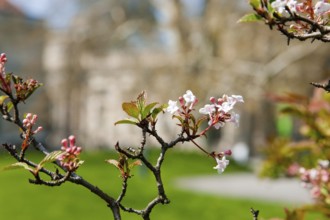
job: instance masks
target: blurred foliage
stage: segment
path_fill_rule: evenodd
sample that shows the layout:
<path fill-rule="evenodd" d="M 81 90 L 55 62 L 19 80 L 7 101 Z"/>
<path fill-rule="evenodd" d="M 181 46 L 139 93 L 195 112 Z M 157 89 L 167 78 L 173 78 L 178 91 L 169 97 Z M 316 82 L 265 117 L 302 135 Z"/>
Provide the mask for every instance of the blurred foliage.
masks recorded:
<path fill-rule="evenodd" d="M 318 90 L 310 100 L 306 97 L 294 94 L 288 94 L 281 96 L 275 96 L 271 97 L 277 102 L 284 103 L 287 105 L 280 109 L 280 114 L 287 114 L 299 119 L 301 123 L 300 127 L 298 128 L 301 135 L 300 140 L 296 141 L 293 141 L 286 137 L 277 137 L 270 139 L 267 146 L 263 151 L 266 158 L 260 176 L 277 178 L 283 176 L 290 176 L 290 172 L 288 169 L 291 165 L 296 164 L 302 167 L 311 168 L 315 166 L 318 160 L 328 160 L 330 157 L 330 94 L 326 93 L 318 93 Z"/>
<path fill-rule="evenodd" d="M 328 178 L 322 181 L 313 176 L 309 173 L 308 179 L 303 179 L 303 175 L 311 171 L 315 174 L 320 168 L 320 161 L 329 161 L 330 157 L 330 94 L 317 89 L 311 99 L 306 97 L 294 94 L 288 94 L 281 96 L 274 96 L 271 98 L 275 101 L 285 105 L 280 109 L 280 114 L 286 114 L 299 119 L 300 125 L 295 129 L 299 129 L 300 137 L 294 141 L 287 137 L 276 137 L 269 140 L 268 145 L 263 151 L 265 158 L 261 169 L 260 176 L 273 178 L 286 177 L 300 177 L 305 186 L 310 189 L 311 194 L 315 199 L 315 204 L 292 210 L 293 211 L 286 211 L 287 219 L 293 220 L 295 219 L 300 220 L 304 219 L 305 212 L 315 211 L 323 214 L 328 217 L 330 216 L 330 206 L 326 199 L 329 197 L 329 183 Z M 315 181 L 318 181 L 319 186 L 322 190 L 319 195 L 315 196 Z M 326 177 L 329 177 L 329 166 L 322 168 L 327 172 Z"/>

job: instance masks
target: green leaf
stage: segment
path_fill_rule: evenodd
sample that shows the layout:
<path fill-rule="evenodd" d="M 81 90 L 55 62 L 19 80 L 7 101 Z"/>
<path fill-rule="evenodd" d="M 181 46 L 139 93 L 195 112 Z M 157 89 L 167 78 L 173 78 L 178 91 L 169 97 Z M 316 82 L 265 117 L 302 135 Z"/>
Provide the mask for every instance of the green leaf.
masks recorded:
<path fill-rule="evenodd" d="M 22 169 L 22 168 L 30 171 L 33 172 L 33 169 L 29 167 L 26 163 L 21 162 L 17 162 L 17 163 L 12 164 L 3 168 L 2 167 L 2 171 L 14 170 L 18 169 Z"/>
<path fill-rule="evenodd" d="M 270 15 L 272 15 L 275 11 L 275 10 L 271 5 L 271 3 L 269 3 L 267 7 L 267 9 Z"/>
<path fill-rule="evenodd" d="M 136 166 L 141 166 L 142 164 L 143 163 L 139 160 L 134 161 L 133 163 L 129 164 L 129 169 L 131 169 L 135 167 Z"/>
<path fill-rule="evenodd" d="M 84 162 L 85 161 L 79 160 L 79 163 L 78 161 L 77 165 L 79 168 Z"/>
<path fill-rule="evenodd" d="M 254 22 L 262 20 L 262 17 L 260 15 L 253 13 L 248 14 L 244 15 L 241 19 L 238 20 L 238 23 L 245 22 Z"/>
<path fill-rule="evenodd" d="M 138 95 L 136 104 L 140 112 L 142 112 L 142 111 L 145 107 L 144 108 L 146 101 L 146 99 L 147 95 L 145 91 L 143 91 Z"/>
<path fill-rule="evenodd" d="M 283 107 L 281 110 L 281 113 L 286 114 L 292 115 L 294 116 L 301 117 L 305 115 L 303 114 L 305 114 L 303 109 L 298 107 L 299 106 L 285 106 L 287 107 Z"/>
<path fill-rule="evenodd" d="M 126 162 L 121 161 L 121 159 L 118 161 L 114 159 L 108 159 L 110 160 L 106 160 L 106 162 L 115 166 L 120 172 L 122 177 L 125 177 L 126 175 L 126 173 L 123 166 L 125 166 L 122 164 Z"/>
<path fill-rule="evenodd" d="M 261 4 L 260 0 L 249 0 L 249 4 L 254 8 L 260 8 Z"/>
<path fill-rule="evenodd" d="M 130 116 L 137 119 L 139 118 L 139 115 L 140 113 L 136 103 L 132 102 L 128 103 L 123 103 L 122 106 L 123 110 Z"/>
<path fill-rule="evenodd" d="M 329 195 L 329 193 L 327 189 L 328 188 L 322 187 L 320 191 L 322 195 L 327 196 Z"/>
<path fill-rule="evenodd" d="M 146 106 L 143 111 L 141 116 L 141 120 L 144 119 L 150 114 L 152 109 L 159 103 L 155 102 L 153 103 L 151 103 Z"/>
<path fill-rule="evenodd" d="M 7 111 L 10 112 L 13 107 L 13 103 L 11 101 L 7 103 Z"/>
<path fill-rule="evenodd" d="M 130 119 L 123 119 L 125 120 L 120 120 L 116 122 L 115 121 L 115 125 L 120 124 L 131 124 L 136 125 L 137 123 L 138 122 Z"/>
<path fill-rule="evenodd" d="M 172 118 L 177 118 L 180 122 L 182 125 L 184 123 L 184 119 L 182 117 L 175 115 L 173 115 Z"/>
<path fill-rule="evenodd" d="M 325 200 L 325 203 L 329 205 L 330 205 L 330 198 L 328 196 Z"/>
<path fill-rule="evenodd" d="M 189 114 L 189 119 L 191 119 L 193 124 L 195 125 L 196 124 L 196 120 L 194 116 L 191 114 Z"/>
<path fill-rule="evenodd" d="M 0 105 L 2 105 L 4 101 L 8 98 L 10 97 L 6 95 L 2 95 L 1 97 L 0 95 Z"/>
<path fill-rule="evenodd" d="M 36 169 L 40 170 L 46 163 L 51 163 L 57 160 L 59 156 L 60 156 L 66 152 L 60 151 L 54 151 L 50 153 L 44 157 L 42 161 L 38 164 L 38 168 Z"/>
<path fill-rule="evenodd" d="M 21 78 L 18 76 L 12 74 L 11 76 L 14 83 L 15 84 L 17 84 L 22 83 L 22 78 Z"/>
<path fill-rule="evenodd" d="M 118 161 L 114 159 L 108 159 L 110 160 L 106 160 L 106 162 L 113 165 L 119 169 L 122 169 L 122 167 L 119 162 L 120 161 Z"/>
<path fill-rule="evenodd" d="M 199 128 L 204 121 L 208 119 L 206 116 L 204 117 L 202 117 L 197 120 L 196 127 Z"/>
<path fill-rule="evenodd" d="M 156 118 L 160 112 L 161 112 L 166 108 L 167 108 L 168 105 L 166 104 L 161 105 L 160 107 L 156 108 L 153 109 L 152 114 L 152 118 L 155 119 L 156 119 Z"/>

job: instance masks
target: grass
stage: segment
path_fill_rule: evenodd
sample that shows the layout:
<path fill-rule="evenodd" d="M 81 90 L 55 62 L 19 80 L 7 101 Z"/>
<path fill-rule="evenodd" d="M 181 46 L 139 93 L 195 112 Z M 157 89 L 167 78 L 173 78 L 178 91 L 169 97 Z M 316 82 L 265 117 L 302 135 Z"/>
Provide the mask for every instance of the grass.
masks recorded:
<path fill-rule="evenodd" d="M 221 219 L 228 220 L 253 219 L 249 211 L 251 207 L 261 210 L 260 218 L 284 217 L 283 204 L 273 203 L 255 200 L 226 198 L 181 190 L 177 189 L 172 183 L 178 177 L 210 174 L 217 175 L 211 168 L 215 165 L 212 159 L 196 153 L 184 153 L 177 151 L 170 151 L 164 165 L 163 174 L 167 194 L 171 201 L 170 205 L 159 205 L 152 213 L 152 219 L 159 220 L 180 219 L 198 219 L 216 220 Z M 67 183 L 59 187 L 36 186 L 28 183 L 27 179 L 31 177 L 29 173 L 19 170 L 0 173 L 0 195 L 1 219 L 23 219 L 27 220 L 44 219 L 52 220 L 63 219 L 112 219 L 112 214 L 103 201 L 85 189 L 71 183 Z M 81 155 L 85 163 L 78 169 L 78 174 L 112 195 L 117 197 L 121 187 L 121 181 L 118 170 L 113 166 L 104 162 L 107 159 L 118 157 L 115 152 L 95 152 Z M 124 204 L 140 208 L 144 207 L 155 195 L 156 189 L 153 178 L 142 166 L 133 171 L 135 176 L 129 180 L 128 193 L 124 200 Z M 6 153 L 0 152 L 0 166 L 8 165 L 13 162 Z M 231 164 L 226 172 L 242 171 L 247 169 Z M 122 213 L 123 219 L 135 220 L 141 218 L 133 214 Z M 150 152 L 150 157 L 155 161 L 156 156 L 154 152 Z M 38 158 L 33 153 L 32 158 Z"/>

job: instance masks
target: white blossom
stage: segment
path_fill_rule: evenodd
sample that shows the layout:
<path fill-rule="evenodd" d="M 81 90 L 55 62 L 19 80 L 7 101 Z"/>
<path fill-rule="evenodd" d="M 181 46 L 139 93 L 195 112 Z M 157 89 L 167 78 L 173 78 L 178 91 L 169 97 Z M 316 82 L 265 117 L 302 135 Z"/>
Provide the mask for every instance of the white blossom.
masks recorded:
<path fill-rule="evenodd" d="M 211 104 L 206 104 L 203 108 L 199 109 L 199 113 L 203 114 L 210 115 L 215 111 L 215 106 L 213 104 L 209 105 Z"/>
<path fill-rule="evenodd" d="M 214 168 L 215 170 L 216 168 L 219 174 L 223 173 L 226 168 L 229 164 L 229 160 L 226 160 L 226 157 L 224 156 L 220 159 L 217 157 L 215 157 L 217 164 Z"/>
<path fill-rule="evenodd" d="M 180 109 L 179 108 L 177 105 L 177 101 L 175 101 L 169 100 L 168 103 L 168 108 L 167 106 L 166 111 L 170 113 L 171 114 L 173 114 Z"/>
<path fill-rule="evenodd" d="M 226 112 L 224 113 L 228 113 L 231 109 L 232 110 L 233 107 L 235 103 L 233 102 L 223 102 L 219 107 L 221 111 Z"/>
<path fill-rule="evenodd" d="M 190 103 L 190 104 L 195 102 L 196 101 L 196 97 L 192 92 L 191 90 L 187 90 L 185 94 L 184 93 L 183 97 L 187 105 Z"/>
<path fill-rule="evenodd" d="M 280 14 L 289 14 L 286 11 L 285 7 L 287 7 L 289 8 L 291 12 L 296 12 L 297 7 L 298 3 L 296 0 L 276 0 L 271 3 L 272 8 L 274 8 L 276 12 L 278 12 Z"/>
<path fill-rule="evenodd" d="M 323 168 L 328 168 L 329 166 L 329 162 L 330 164 L 329 160 L 318 160 L 318 164 Z"/>
<path fill-rule="evenodd" d="M 275 9 L 278 13 L 282 14 L 285 10 L 285 7 L 287 3 L 287 0 L 275 0 L 277 1 L 273 1 L 271 4 L 271 7 Z"/>
<path fill-rule="evenodd" d="M 314 13 L 317 15 L 322 15 L 328 12 L 330 12 L 330 3 L 327 3 L 322 1 L 318 1 L 315 5 L 314 9 Z"/>
<path fill-rule="evenodd" d="M 232 112 L 231 114 L 231 118 L 227 121 L 233 123 L 238 127 L 239 127 L 239 123 L 240 115 L 236 113 Z"/>
<path fill-rule="evenodd" d="M 233 95 L 231 96 L 236 102 L 240 102 L 244 103 L 244 100 L 242 96 L 240 95 Z"/>

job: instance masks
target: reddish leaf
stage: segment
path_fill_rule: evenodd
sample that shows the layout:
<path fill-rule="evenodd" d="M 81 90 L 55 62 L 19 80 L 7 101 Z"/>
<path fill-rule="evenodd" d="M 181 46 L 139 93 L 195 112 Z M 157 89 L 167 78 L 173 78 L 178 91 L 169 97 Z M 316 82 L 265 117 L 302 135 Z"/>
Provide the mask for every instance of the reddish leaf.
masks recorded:
<path fill-rule="evenodd" d="M 139 113 L 140 113 L 136 103 L 135 102 L 131 102 L 129 103 L 123 103 L 122 106 L 123 110 L 130 116 L 137 119 L 139 118 Z"/>

